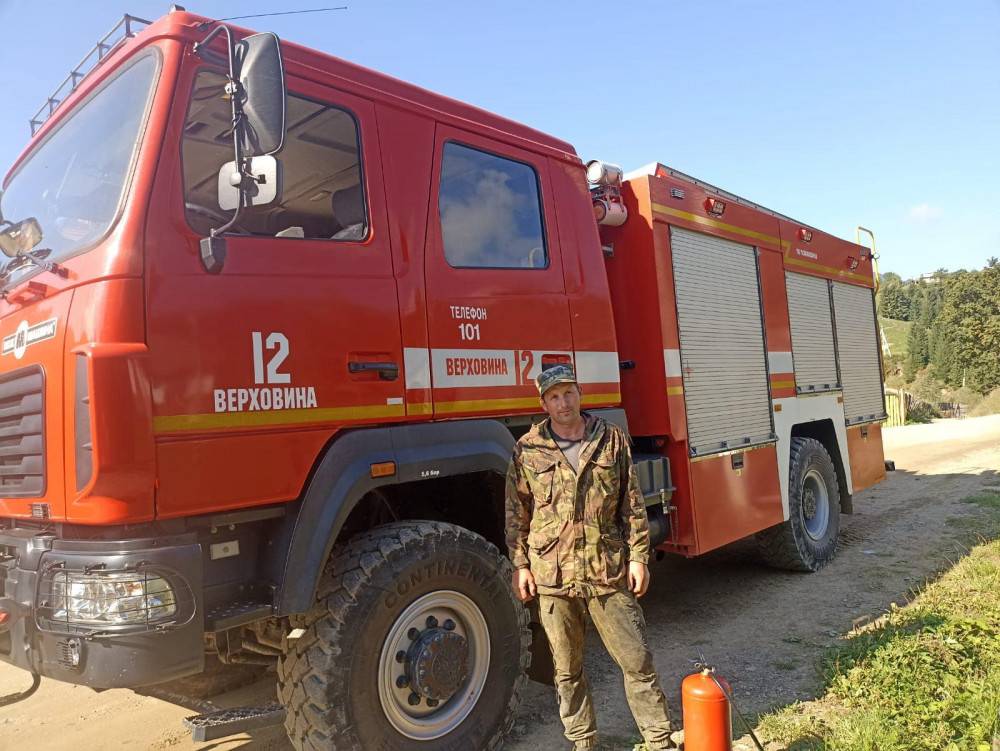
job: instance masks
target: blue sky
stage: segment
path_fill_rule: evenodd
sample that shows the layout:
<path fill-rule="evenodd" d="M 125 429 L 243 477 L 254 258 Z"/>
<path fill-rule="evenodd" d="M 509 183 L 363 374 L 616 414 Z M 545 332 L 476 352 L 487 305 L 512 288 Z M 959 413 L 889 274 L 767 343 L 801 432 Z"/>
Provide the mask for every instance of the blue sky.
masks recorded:
<path fill-rule="evenodd" d="M 658 160 L 832 233 L 853 239 L 857 223 L 875 229 L 882 269 L 910 277 L 938 269 L 979 268 L 1000 252 L 1000 1 L 970 0 L 960 3 L 884 1 L 792 2 L 522 2 L 485 3 L 384 0 L 188 2 L 188 10 L 215 17 L 347 4 L 348 11 L 241 21 L 516 119 L 570 141 L 584 159 L 601 158 L 630 169 Z M 27 142 L 29 117 L 97 39 L 125 12 L 152 19 L 167 11 L 168 2 L 91 3 L 0 0 L 0 95 L 0 169 L 5 170 Z"/>

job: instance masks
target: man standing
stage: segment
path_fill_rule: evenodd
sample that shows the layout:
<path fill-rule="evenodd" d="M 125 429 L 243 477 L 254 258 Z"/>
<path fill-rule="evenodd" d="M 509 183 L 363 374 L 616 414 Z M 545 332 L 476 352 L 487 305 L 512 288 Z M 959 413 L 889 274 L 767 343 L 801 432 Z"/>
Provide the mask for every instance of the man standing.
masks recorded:
<path fill-rule="evenodd" d="M 583 670 L 585 617 L 588 612 L 606 648 L 623 672 L 627 700 L 649 750 L 674 749 L 666 701 L 659 684 L 645 632 L 645 622 L 637 600 L 648 588 L 649 535 L 647 517 L 624 431 L 600 418 L 581 412 L 581 392 L 572 367 L 559 364 L 542 372 L 536 379 L 541 405 L 549 418 L 536 425 L 517 442 L 506 480 L 506 540 L 514 570 L 512 586 L 523 603 L 538 595 L 541 623 L 552 649 L 560 711 L 566 736 L 577 749 L 596 749 L 597 733 L 593 704 Z"/>

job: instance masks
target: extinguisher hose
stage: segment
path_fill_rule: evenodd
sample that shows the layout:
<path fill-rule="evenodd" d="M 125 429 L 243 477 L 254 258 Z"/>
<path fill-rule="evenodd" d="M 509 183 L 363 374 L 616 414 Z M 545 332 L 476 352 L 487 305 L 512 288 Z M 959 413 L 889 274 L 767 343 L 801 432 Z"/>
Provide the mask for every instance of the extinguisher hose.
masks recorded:
<path fill-rule="evenodd" d="M 32 672 L 32 685 L 25 691 L 9 694 L 4 696 L 0 696 L 0 707 L 4 707 L 26 699 L 36 692 L 40 684 L 41 677 L 38 673 Z"/>
<path fill-rule="evenodd" d="M 709 671 L 708 674 L 714 682 L 727 698 L 731 706 L 738 717 L 759 751 L 765 751 L 765 750 L 749 723 L 738 708 L 732 695 L 725 685 L 716 678 L 714 671 Z"/>

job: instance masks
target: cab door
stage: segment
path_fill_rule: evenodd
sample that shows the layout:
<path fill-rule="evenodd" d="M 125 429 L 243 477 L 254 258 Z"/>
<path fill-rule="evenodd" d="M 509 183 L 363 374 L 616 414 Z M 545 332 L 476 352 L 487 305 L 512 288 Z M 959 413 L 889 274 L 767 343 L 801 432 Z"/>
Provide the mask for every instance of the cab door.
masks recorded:
<path fill-rule="evenodd" d="M 157 498 L 159 516 L 170 516 L 293 499 L 300 493 L 315 460 L 333 432 L 348 426 L 391 422 L 404 418 L 403 363 L 396 288 L 390 255 L 374 105 L 364 98 L 308 80 L 289 79 L 286 142 L 277 156 L 281 164 L 281 197 L 274 203 L 246 211 L 227 236 L 227 253 L 221 271 L 211 275 L 201 264 L 198 241 L 229 215 L 218 210 L 217 176 L 222 163 L 232 159 L 224 94 L 220 73 L 203 68 L 190 84 L 191 96 L 177 142 L 179 160 L 162 159 L 174 180 L 159 180 L 155 205 L 174 209 L 152 211 L 149 221 L 148 336 L 160 483 Z"/>
<path fill-rule="evenodd" d="M 539 411 L 533 379 L 546 364 L 573 362 L 571 327 L 547 161 L 542 156 L 461 130 L 439 125 L 436 135 L 425 265 L 430 350 L 424 354 L 432 383 L 434 415 L 442 417 Z"/>

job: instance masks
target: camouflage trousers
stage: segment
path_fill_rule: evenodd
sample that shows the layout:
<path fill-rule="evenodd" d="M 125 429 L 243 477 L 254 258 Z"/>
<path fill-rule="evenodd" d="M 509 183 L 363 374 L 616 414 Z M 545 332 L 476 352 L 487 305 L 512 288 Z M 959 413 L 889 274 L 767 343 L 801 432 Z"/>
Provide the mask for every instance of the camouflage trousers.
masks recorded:
<path fill-rule="evenodd" d="M 584 654 L 585 618 L 588 613 L 608 652 L 623 672 L 626 697 L 634 718 L 649 749 L 654 750 L 673 748 L 669 739 L 671 728 L 666 700 L 660 685 L 647 641 L 644 616 L 633 594 L 622 590 L 611 594 L 588 597 L 539 596 L 540 620 L 552 650 L 560 713 L 566 737 L 579 749 L 596 747 L 597 733 L 595 714 L 588 684 L 583 672 Z"/>

